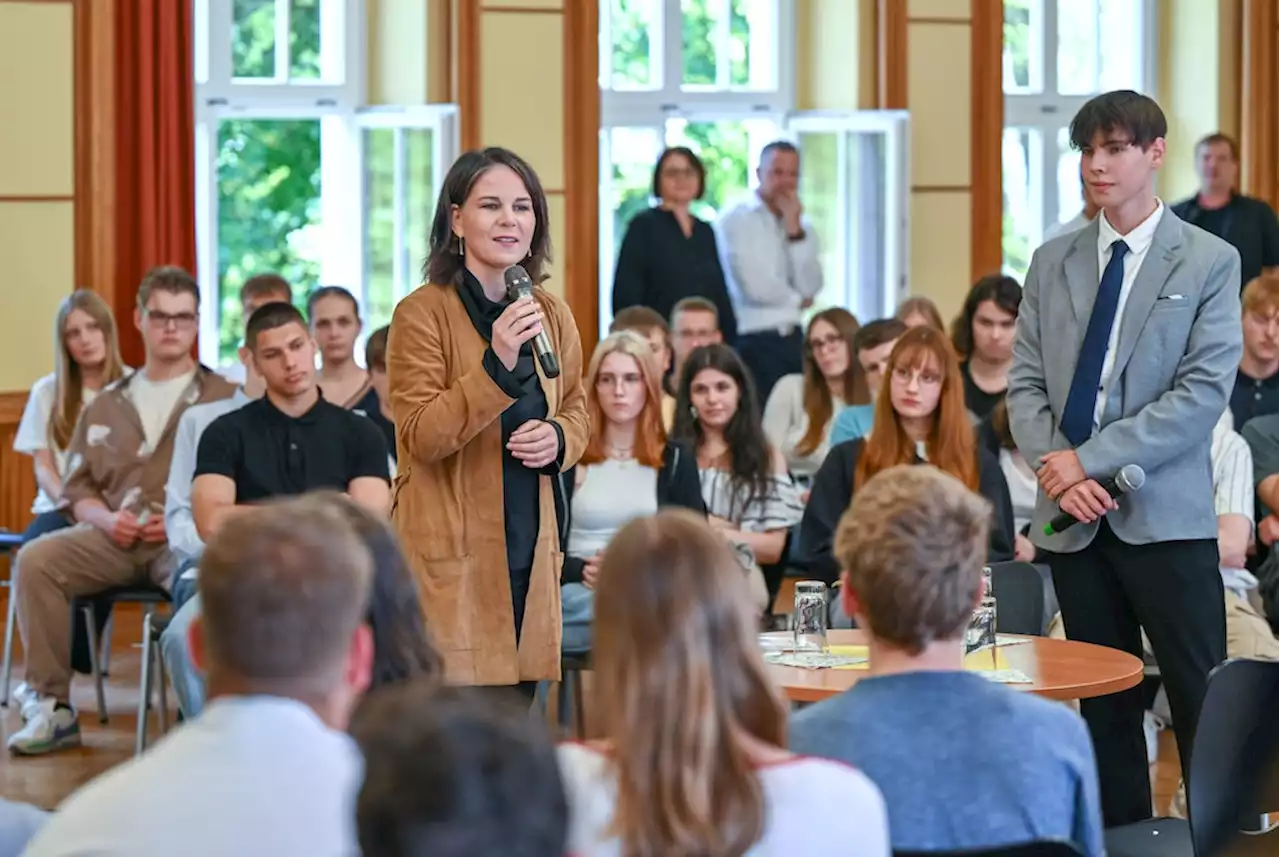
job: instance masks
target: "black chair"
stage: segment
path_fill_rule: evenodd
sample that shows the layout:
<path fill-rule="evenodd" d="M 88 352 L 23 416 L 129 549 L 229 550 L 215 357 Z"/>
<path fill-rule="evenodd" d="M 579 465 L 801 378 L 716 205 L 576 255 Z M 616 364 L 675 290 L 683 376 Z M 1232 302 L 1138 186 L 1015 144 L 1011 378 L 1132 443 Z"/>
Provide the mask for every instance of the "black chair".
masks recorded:
<path fill-rule="evenodd" d="M 127 603 L 140 604 L 143 608 L 143 638 L 148 638 L 150 617 L 158 605 L 169 604 L 171 599 L 167 590 L 151 584 L 117 587 L 87 596 L 72 599 L 72 615 L 77 609 L 83 614 L 90 642 L 89 648 L 90 670 L 95 682 L 99 720 L 104 724 L 108 722 L 105 692 L 104 672 L 101 667 L 102 656 L 93 641 L 99 638 L 96 616 L 103 606 L 112 607 L 117 604 Z"/>
<path fill-rule="evenodd" d="M 893 857 L 1081 857 L 1081 853 L 1074 843 L 1064 840 L 1037 840 L 1029 842 L 1010 845 L 968 850 L 919 852 L 915 851 L 893 850 Z"/>
<path fill-rule="evenodd" d="M 8 707 L 12 663 L 14 630 L 16 623 L 16 603 L 14 581 L 14 558 L 23 541 L 22 533 L 13 533 L 7 530 L 0 530 L 0 553 L 9 557 L 9 576 L 2 584 L 8 589 L 7 598 L 7 613 L 5 626 L 2 674 L 0 680 L 2 687 L 2 696 L 0 696 L 0 707 Z"/>
<path fill-rule="evenodd" d="M 591 669 L 591 660 L 590 653 L 577 653 L 573 654 L 562 654 L 561 667 L 562 677 L 558 688 L 557 703 L 557 718 L 560 728 L 566 732 L 572 729 L 573 736 L 580 739 L 585 737 L 585 714 L 584 695 L 582 685 L 582 673 Z M 573 705 L 572 716 L 570 712 L 569 700 L 572 696 Z"/>
<path fill-rule="evenodd" d="M 1188 801 L 1188 819 L 1158 818 L 1106 830 L 1107 852 L 1114 857 L 1168 857 L 1173 854 L 1206 857 L 1264 854 L 1275 857 L 1280 840 L 1280 830 L 1264 816 L 1280 808 L 1280 789 L 1277 785 L 1277 707 L 1280 700 L 1280 668 L 1275 662 L 1237 659 L 1224 662 L 1211 672 L 1192 747 L 1185 783 Z"/>
<path fill-rule="evenodd" d="M 1045 584 L 1041 573 L 1032 563 L 1010 561 L 991 563 L 993 593 L 997 601 L 997 629 L 1000 633 L 1039 636 L 1043 636 L 1047 629 L 1045 610 Z"/>

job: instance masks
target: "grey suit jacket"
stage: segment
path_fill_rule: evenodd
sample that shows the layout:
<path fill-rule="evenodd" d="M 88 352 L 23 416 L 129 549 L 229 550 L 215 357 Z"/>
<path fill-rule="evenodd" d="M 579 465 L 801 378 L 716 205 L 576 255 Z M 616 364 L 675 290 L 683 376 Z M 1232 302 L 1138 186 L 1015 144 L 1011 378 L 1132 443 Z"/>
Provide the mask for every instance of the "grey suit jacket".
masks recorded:
<path fill-rule="evenodd" d="M 1236 249 L 1214 235 L 1183 222 L 1166 207 L 1123 310 L 1115 362 L 1099 430 L 1075 451 L 1090 478 L 1106 479 L 1128 464 L 1138 464 L 1146 473 L 1146 486 L 1121 500 L 1107 520 L 1118 538 L 1132 544 L 1217 537 L 1210 455 L 1212 429 L 1225 409 L 1242 351 L 1241 311 L 1238 290 L 1240 259 Z M 1100 281 L 1098 254 L 1099 222 L 1094 222 L 1080 231 L 1054 239 L 1038 249 L 1032 258 L 1019 311 L 1007 396 L 1011 430 L 1020 451 L 1033 466 L 1049 451 L 1071 449 L 1059 426 Z M 1100 525 L 1078 524 L 1056 536 L 1043 536 L 1043 526 L 1059 512 L 1057 502 L 1039 492 L 1030 537 L 1037 546 L 1056 552 L 1077 552 L 1091 543 Z"/>

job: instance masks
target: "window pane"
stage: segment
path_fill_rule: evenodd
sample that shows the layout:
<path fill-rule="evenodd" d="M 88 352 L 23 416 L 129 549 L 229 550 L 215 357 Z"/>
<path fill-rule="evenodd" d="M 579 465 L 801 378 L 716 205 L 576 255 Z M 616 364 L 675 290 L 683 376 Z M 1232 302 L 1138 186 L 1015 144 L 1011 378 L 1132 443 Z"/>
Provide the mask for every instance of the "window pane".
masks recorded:
<path fill-rule="evenodd" d="M 1058 0 L 1057 91 L 1062 94 L 1075 95 L 1086 95 L 1098 92 L 1099 39 L 1098 0 Z M 1132 53 L 1135 34 L 1131 31 L 1128 35 L 1126 50 Z"/>
<path fill-rule="evenodd" d="M 1042 91 L 1043 45 L 1043 16 L 1039 0 L 1005 0 L 1004 9 L 1003 87 L 1005 93 L 1027 94 Z"/>
<path fill-rule="evenodd" d="M 717 49 L 719 42 L 719 3 L 714 0 L 681 0 L 683 23 L 683 84 L 692 87 L 713 87 L 718 83 L 717 66 L 720 58 Z"/>
<path fill-rule="evenodd" d="M 1143 37 L 1145 29 L 1144 0 L 1100 0 L 1101 8 L 1098 30 L 1100 40 L 1101 78 L 1096 91 L 1103 92 L 1119 89 L 1131 89 L 1143 91 L 1147 84 L 1143 71 L 1146 43 Z"/>
<path fill-rule="evenodd" d="M 655 130 L 647 128 L 619 128 L 610 129 L 606 132 L 611 175 L 604 202 L 605 210 L 612 211 L 613 247 L 601 247 L 602 257 L 606 254 L 611 268 L 629 221 L 636 213 L 649 207 L 652 187 L 653 169 L 661 150 L 661 143 Z"/>
<path fill-rule="evenodd" d="M 1038 152 L 1039 132 L 1024 128 L 1006 128 L 1003 135 L 1002 156 L 1004 197 L 1003 224 L 1003 253 L 1005 270 L 1020 278 L 1024 276 L 1029 264 L 1031 252 L 1039 242 L 1041 218 L 1037 177 L 1040 173 Z"/>
<path fill-rule="evenodd" d="M 743 0 L 733 0 L 730 7 L 729 30 L 729 84 L 734 87 L 745 87 L 751 85 L 750 71 L 755 58 L 752 54 L 751 33 L 751 23 L 748 18 L 748 3 Z"/>
<path fill-rule="evenodd" d="M 320 122 L 316 120 L 223 120 L 218 129 L 217 173 L 220 306 L 219 362 L 232 362 L 242 335 L 243 321 L 237 293 L 245 279 L 259 273 L 278 272 L 294 286 L 295 294 L 305 294 L 317 284 L 322 246 L 320 231 Z"/>
<path fill-rule="evenodd" d="M 365 237 L 365 315 L 369 325 L 366 332 L 371 332 L 381 325 L 380 319 L 389 316 L 395 288 L 395 255 L 397 251 L 395 228 L 395 129 L 377 128 L 364 130 L 364 179 L 366 232 Z"/>
<path fill-rule="evenodd" d="M 404 133 L 405 165 L 405 215 L 404 242 L 407 255 L 404 266 L 405 280 L 401 287 L 401 296 L 407 294 L 423 281 L 422 270 L 428 253 L 430 228 L 436 202 L 438 181 L 435 160 L 435 131 L 431 129 L 405 129 Z M 389 323 L 391 306 L 383 323 Z M 447 168 L 449 164 L 441 164 L 441 169 Z"/>
<path fill-rule="evenodd" d="M 811 221 L 819 239 L 821 269 L 824 274 L 824 290 L 815 300 L 815 310 L 824 309 L 836 303 L 842 305 L 845 292 L 843 280 L 846 276 L 843 263 L 843 246 L 840 217 L 840 153 L 842 133 L 822 131 L 800 133 L 797 140 L 801 155 L 800 181 L 798 190 L 805 214 Z"/>
<path fill-rule="evenodd" d="M 290 13 L 290 78 L 296 80 L 319 80 L 321 76 L 320 64 L 321 32 L 320 0 L 291 0 Z"/>
<path fill-rule="evenodd" d="M 667 121 L 666 135 L 667 145 L 686 145 L 698 155 L 706 170 L 706 189 L 703 199 L 694 203 L 692 212 L 703 219 L 714 220 L 718 213 L 742 199 L 755 184 L 754 171 L 759 152 L 766 144 L 780 135 L 773 121 L 756 119 L 690 122 L 681 118 Z"/>
<path fill-rule="evenodd" d="M 1070 220 L 1080 213 L 1083 207 L 1084 186 L 1080 174 L 1080 153 L 1070 147 L 1068 127 L 1060 128 L 1057 137 L 1058 152 L 1057 177 L 1057 222 L 1061 223 Z"/>
<path fill-rule="evenodd" d="M 275 61 L 275 39 L 276 17 L 274 0 L 234 0 L 232 38 L 232 75 L 239 78 L 273 78 L 276 72 Z"/>
<path fill-rule="evenodd" d="M 657 89 L 659 74 L 655 41 L 659 41 L 655 25 L 659 0 L 610 0 L 608 7 L 608 30 L 611 43 L 611 79 L 604 81 L 603 85 L 618 90 Z"/>

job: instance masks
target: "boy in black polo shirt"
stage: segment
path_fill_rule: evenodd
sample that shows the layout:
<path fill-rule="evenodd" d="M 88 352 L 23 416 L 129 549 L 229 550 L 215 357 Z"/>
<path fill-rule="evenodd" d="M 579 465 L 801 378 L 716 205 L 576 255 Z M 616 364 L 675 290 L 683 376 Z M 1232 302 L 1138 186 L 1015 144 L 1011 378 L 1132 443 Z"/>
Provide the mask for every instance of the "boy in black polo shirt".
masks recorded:
<path fill-rule="evenodd" d="M 378 428 L 367 418 L 324 400 L 317 384 L 315 365 L 316 346 L 300 312 L 288 303 L 272 303 L 255 310 L 246 327 L 246 342 L 254 367 L 266 383 L 265 397 L 216 419 L 201 436 L 192 491 L 194 517 L 200 536 L 207 541 L 225 521 L 247 510 L 247 504 L 273 497 L 299 494 L 318 489 L 336 489 L 379 514 L 386 514 L 389 502 L 389 471 L 386 444 Z"/>

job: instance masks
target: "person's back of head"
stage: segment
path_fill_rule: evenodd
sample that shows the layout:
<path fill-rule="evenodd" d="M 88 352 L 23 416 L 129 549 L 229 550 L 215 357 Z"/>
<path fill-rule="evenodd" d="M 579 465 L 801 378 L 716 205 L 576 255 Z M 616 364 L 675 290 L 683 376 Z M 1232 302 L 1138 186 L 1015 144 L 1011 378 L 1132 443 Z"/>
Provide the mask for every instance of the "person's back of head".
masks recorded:
<path fill-rule="evenodd" d="M 473 688 L 439 688 L 432 682 L 412 681 L 371 692 L 353 725 L 353 735 L 365 755 L 365 779 L 356 804 L 358 838 L 364 857 L 469 857 L 498 853 L 510 857 L 563 857 L 568 833 L 568 808 L 554 747 L 544 728 L 524 711 L 501 703 Z"/>
<path fill-rule="evenodd" d="M 916 656 L 933 642 L 957 639 L 963 634 L 980 595 L 992 513 L 991 504 L 955 478 L 930 465 L 900 465 L 879 472 L 857 490 L 836 531 L 834 553 L 842 568 L 847 608 L 877 641 Z"/>
<path fill-rule="evenodd" d="M 372 563 L 369 551 L 344 515 L 303 498 L 266 504 L 229 522 L 210 540 L 202 559 L 198 586 L 202 601 L 202 614 L 192 630 L 193 656 L 207 673 L 210 697 L 253 694 L 289 697 L 310 704 L 333 728 L 344 728 L 353 699 L 368 686 L 373 649 L 370 631 L 364 623 L 371 593 Z"/>

